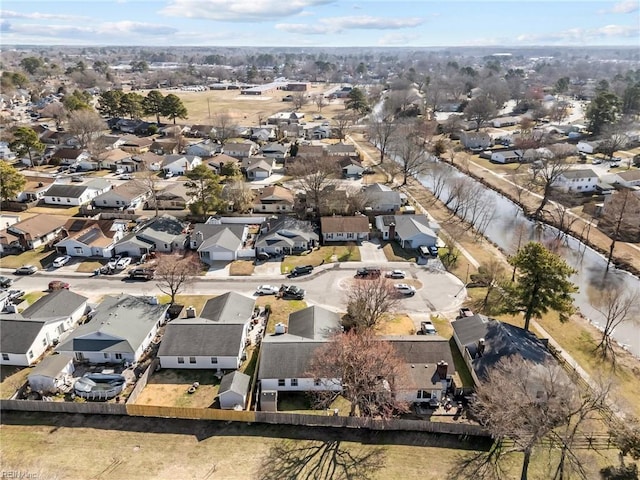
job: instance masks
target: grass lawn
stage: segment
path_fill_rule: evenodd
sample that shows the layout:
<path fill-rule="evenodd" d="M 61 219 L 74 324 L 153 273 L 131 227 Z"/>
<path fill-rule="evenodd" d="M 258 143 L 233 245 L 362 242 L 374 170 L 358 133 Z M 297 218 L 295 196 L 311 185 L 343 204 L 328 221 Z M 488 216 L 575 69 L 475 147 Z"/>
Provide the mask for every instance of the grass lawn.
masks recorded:
<path fill-rule="evenodd" d="M 287 273 L 293 269 L 293 267 L 300 265 L 309 265 L 318 266 L 325 263 L 352 261 L 361 261 L 360 253 L 358 247 L 354 243 L 349 245 L 340 245 L 322 246 L 308 253 L 299 255 L 287 256 L 281 264 L 281 273 Z"/>
<path fill-rule="evenodd" d="M 40 269 L 48 268 L 53 261 L 59 254 L 54 250 L 45 251 L 45 247 L 43 246 L 33 250 L 28 250 L 18 255 L 10 255 L 3 257 L 0 263 L 3 268 L 17 268 L 24 265 L 34 265 Z"/>
<path fill-rule="evenodd" d="M 462 384 L 461 387 L 466 388 L 473 388 L 474 384 L 473 379 L 465 362 L 453 338 L 450 338 L 449 343 L 455 367 L 458 376 Z"/>
<path fill-rule="evenodd" d="M 413 321 L 407 314 L 387 314 L 376 328 L 376 334 L 381 335 L 413 335 L 416 331 Z"/>
<path fill-rule="evenodd" d="M 249 276 L 253 274 L 254 270 L 254 265 L 252 261 L 241 260 L 237 260 L 230 263 L 229 274 L 232 276 Z"/>
<path fill-rule="evenodd" d="M 193 306 L 196 311 L 196 315 L 200 315 L 204 306 L 208 300 L 216 296 L 202 295 L 176 295 L 176 304 L 183 305 L 184 307 Z M 170 295 L 159 295 L 158 299 L 161 304 L 170 302 Z"/>
<path fill-rule="evenodd" d="M 76 269 L 76 272 L 81 273 L 93 273 L 95 270 L 108 263 L 108 259 L 101 261 L 97 261 L 87 260 L 79 263 Z"/>
<path fill-rule="evenodd" d="M 265 332 L 267 334 L 272 334 L 275 330 L 275 325 L 278 323 L 288 324 L 288 320 L 289 314 L 307 307 L 306 301 L 300 300 L 289 300 L 279 299 L 274 296 L 259 296 L 256 301 L 256 306 L 263 306 L 270 305 L 271 309 L 271 312 Z"/>
<path fill-rule="evenodd" d="M 47 292 L 39 291 L 33 291 L 35 292 L 30 292 L 25 294 L 22 298 L 22 299 L 25 303 L 25 305 L 31 305 L 39 299 L 47 294 Z"/>
<path fill-rule="evenodd" d="M 334 411 L 337 407 L 339 416 L 348 416 L 350 409 L 350 403 L 343 397 L 339 395 L 330 405 L 327 410 L 323 409 L 314 409 L 312 404 L 313 400 L 311 396 L 303 392 L 280 392 L 278 396 L 278 411 L 290 413 L 294 413 L 316 415 L 333 415 Z"/>
<path fill-rule="evenodd" d="M 7 399 L 11 397 L 27 380 L 28 376 L 32 370 L 32 368 L 4 365 L 0 367 L 0 398 Z"/>
<path fill-rule="evenodd" d="M 398 261 L 417 262 L 417 253 L 414 249 L 409 250 L 401 247 L 395 242 L 383 242 L 383 250 L 388 261 Z"/>
<path fill-rule="evenodd" d="M 68 207 L 63 205 L 59 206 L 50 205 L 48 206 L 38 206 L 29 208 L 27 212 L 34 213 L 52 215 L 65 216 L 72 217 L 78 215 L 80 209 L 78 206 L 74 206 Z"/>
<path fill-rule="evenodd" d="M 137 404 L 176 407 L 207 408 L 213 405 L 219 386 L 219 381 L 214 374 L 215 370 L 165 369 L 153 373 L 146 386 L 136 401 Z M 201 386 L 191 395 L 187 390 L 194 382 L 199 382 Z"/>

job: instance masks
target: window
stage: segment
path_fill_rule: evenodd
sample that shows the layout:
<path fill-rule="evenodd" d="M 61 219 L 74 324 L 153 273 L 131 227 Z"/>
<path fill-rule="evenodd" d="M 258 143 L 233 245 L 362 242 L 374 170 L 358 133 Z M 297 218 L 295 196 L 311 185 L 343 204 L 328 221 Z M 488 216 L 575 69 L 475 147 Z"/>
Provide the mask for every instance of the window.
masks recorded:
<path fill-rule="evenodd" d="M 321 386 L 321 380 L 319 379 L 315 379 L 314 381 L 314 385 L 317 386 Z"/>
<path fill-rule="evenodd" d="M 116 205 L 119 205 L 120 203 L 119 199 L 118 201 L 117 199 L 115 202 Z"/>
<path fill-rule="evenodd" d="M 417 395 L 417 399 L 430 399 L 431 397 L 430 393 L 428 391 L 422 390 L 418 390 Z"/>
<path fill-rule="evenodd" d="M 105 359 L 109 359 L 109 355 L 108 353 L 104 353 L 103 355 Z"/>
<path fill-rule="evenodd" d="M 180 364 L 184 364 L 184 357 L 178 357 L 177 359 L 177 363 Z"/>
<path fill-rule="evenodd" d="M 67 199 L 67 203 L 71 203 L 70 199 L 68 197 Z"/>
<path fill-rule="evenodd" d="M 347 233 L 347 238 L 350 239 L 354 238 L 354 234 L 352 232 L 348 232 L 350 233 Z"/>
<path fill-rule="evenodd" d="M 34 356 L 33 351 L 29 351 L 28 354 L 29 359 L 32 359 Z"/>
<path fill-rule="evenodd" d="M 281 387 L 285 386 L 285 379 L 278 379 L 278 386 L 282 386 Z"/>
<path fill-rule="evenodd" d="M 211 357 L 211 363 L 213 364 L 217 364 L 218 362 L 218 361 L 217 357 Z"/>
<path fill-rule="evenodd" d="M 4 361 L 8 361 L 9 359 L 9 354 L 4 353 L 2 354 L 2 358 Z"/>
<path fill-rule="evenodd" d="M 290 383 L 292 387 L 297 387 L 298 385 L 298 379 L 292 379 L 291 378 Z"/>
<path fill-rule="evenodd" d="M 103 204 L 107 205 L 105 204 L 107 204 L 107 200 L 103 200 Z"/>
<path fill-rule="evenodd" d="M 45 338 L 43 338 L 43 343 L 42 341 L 43 346 L 46 346 L 47 344 L 47 339 Z"/>
<path fill-rule="evenodd" d="M 194 357 L 189 357 L 189 360 L 190 364 L 195 364 L 196 362 L 196 358 Z"/>
<path fill-rule="evenodd" d="M 164 246 L 165 250 L 166 249 L 168 248 L 168 244 L 165 243 Z"/>
<path fill-rule="evenodd" d="M 115 359 L 118 360 L 122 360 L 123 356 L 122 358 L 122 354 L 118 353 L 115 354 Z"/>
<path fill-rule="evenodd" d="M 83 251 L 82 247 L 75 247 L 74 250 L 75 248 L 75 253 L 80 254 L 84 253 L 83 252 Z"/>

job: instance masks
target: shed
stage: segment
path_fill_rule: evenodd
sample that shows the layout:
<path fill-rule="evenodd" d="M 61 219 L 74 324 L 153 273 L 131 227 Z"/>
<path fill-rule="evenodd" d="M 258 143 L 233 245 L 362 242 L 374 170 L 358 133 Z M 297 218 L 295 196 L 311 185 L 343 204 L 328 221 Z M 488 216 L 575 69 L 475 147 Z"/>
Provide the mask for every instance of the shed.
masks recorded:
<path fill-rule="evenodd" d="M 58 354 L 46 357 L 38 364 L 28 376 L 28 382 L 31 389 L 38 392 L 45 393 L 57 393 L 61 386 L 65 385 L 65 377 L 72 374 L 75 370 L 72 356 L 64 354 Z"/>
<path fill-rule="evenodd" d="M 234 371 L 224 375 L 220 383 L 218 396 L 221 409 L 234 409 L 239 406 L 244 409 L 246 405 L 246 401 L 250 386 L 250 376 L 247 375 L 238 371 Z"/>
<path fill-rule="evenodd" d="M 270 412 L 277 412 L 278 391 L 274 390 L 263 390 L 260 395 L 260 410 Z"/>

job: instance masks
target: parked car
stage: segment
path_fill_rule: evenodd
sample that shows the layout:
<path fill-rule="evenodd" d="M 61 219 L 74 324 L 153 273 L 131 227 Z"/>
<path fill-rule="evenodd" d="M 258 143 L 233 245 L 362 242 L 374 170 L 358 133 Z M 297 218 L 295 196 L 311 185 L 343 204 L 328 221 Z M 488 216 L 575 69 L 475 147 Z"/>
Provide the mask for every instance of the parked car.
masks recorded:
<path fill-rule="evenodd" d="M 71 177 L 71 181 L 75 183 L 80 183 L 84 181 L 84 180 L 83 176 L 79 175 L 75 175 Z"/>
<path fill-rule="evenodd" d="M 48 285 L 48 289 L 51 291 L 66 289 L 68 290 L 70 288 L 70 284 L 66 282 L 59 280 L 52 280 L 54 281 L 50 281 Z"/>
<path fill-rule="evenodd" d="M 459 313 L 458 318 L 469 317 L 473 316 L 474 314 L 472 310 L 470 308 L 466 307 L 463 307 L 459 309 Z"/>
<path fill-rule="evenodd" d="M 120 260 L 123 257 L 119 256 L 116 256 L 108 262 L 106 266 L 107 268 L 107 270 L 114 270 L 117 268 L 117 264 Z"/>
<path fill-rule="evenodd" d="M 117 168 L 114 173 L 116 175 L 120 175 L 125 173 L 124 169 L 122 168 Z"/>
<path fill-rule="evenodd" d="M 116 264 L 116 269 L 119 270 L 123 270 L 128 267 L 131 263 L 133 258 L 129 257 L 122 257 Z"/>
<path fill-rule="evenodd" d="M 52 263 L 53 268 L 58 268 L 63 266 L 68 263 L 71 259 L 72 258 L 68 255 L 64 255 L 64 256 L 57 257 Z"/>
<path fill-rule="evenodd" d="M 0 288 L 7 288 L 12 285 L 13 281 L 13 279 L 4 276 L 0 276 Z"/>
<path fill-rule="evenodd" d="M 436 330 L 434 325 L 433 325 L 432 321 L 428 320 L 421 322 L 421 326 L 420 333 L 424 335 L 433 335 L 437 334 L 437 330 Z"/>
<path fill-rule="evenodd" d="M 296 277 L 302 275 L 308 274 L 312 272 L 314 268 L 312 265 L 306 265 L 302 266 L 297 266 L 293 268 L 293 270 L 289 273 L 288 277 Z"/>
<path fill-rule="evenodd" d="M 355 277 L 358 278 L 368 279 L 379 278 L 381 274 L 381 269 L 377 267 L 365 267 L 357 270 Z"/>
<path fill-rule="evenodd" d="M 278 297 L 285 299 L 293 299 L 300 300 L 304 299 L 305 294 L 304 290 L 296 286 L 291 285 L 291 286 L 286 285 L 282 285 L 278 292 Z"/>
<path fill-rule="evenodd" d="M 593 165 L 597 165 L 602 164 L 602 160 L 600 159 L 593 159 L 592 163 Z"/>
<path fill-rule="evenodd" d="M 15 289 L 17 290 L 9 290 L 8 293 L 8 300 L 11 302 L 20 298 L 24 296 L 25 295 L 25 291 L 19 290 Z"/>
<path fill-rule="evenodd" d="M 617 162 L 614 162 L 610 163 L 610 168 L 617 168 L 621 165 Z"/>
<path fill-rule="evenodd" d="M 404 296 L 411 296 L 415 295 L 416 291 L 415 287 L 412 286 L 407 284 L 401 284 L 403 283 L 399 284 L 395 284 L 394 286 L 398 294 L 400 294 Z"/>
<path fill-rule="evenodd" d="M 14 274 L 19 275 L 28 275 L 33 274 L 38 271 L 38 268 L 33 265 L 24 265 L 15 270 Z"/>
<path fill-rule="evenodd" d="M 439 250 L 437 246 L 433 245 L 431 246 L 429 246 L 428 249 L 430 253 L 433 257 L 438 257 Z"/>
<path fill-rule="evenodd" d="M 166 172 L 165 173 L 165 179 L 168 179 L 173 177 L 174 175 L 172 171 L 168 171 Z"/>
<path fill-rule="evenodd" d="M 402 270 L 393 270 L 388 272 L 384 275 L 388 278 L 399 279 L 403 279 L 406 277 L 406 273 Z"/>
<path fill-rule="evenodd" d="M 135 280 L 153 280 L 155 273 L 153 269 L 143 268 L 135 268 L 129 272 L 129 278 Z"/>
<path fill-rule="evenodd" d="M 278 293 L 279 289 L 278 287 L 271 285 L 260 285 L 256 290 L 256 294 L 259 295 L 274 295 Z"/>
<path fill-rule="evenodd" d="M 130 180 L 134 178 L 132 174 L 128 173 L 127 173 L 120 175 L 119 179 L 124 180 Z"/>

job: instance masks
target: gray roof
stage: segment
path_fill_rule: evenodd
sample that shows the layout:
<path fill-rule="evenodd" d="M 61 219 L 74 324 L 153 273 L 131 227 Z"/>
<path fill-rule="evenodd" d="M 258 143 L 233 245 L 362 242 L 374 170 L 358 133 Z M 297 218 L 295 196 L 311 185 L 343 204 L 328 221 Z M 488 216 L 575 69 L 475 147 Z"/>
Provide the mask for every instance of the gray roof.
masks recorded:
<path fill-rule="evenodd" d="M 261 344 L 260 352 L 259 379 L 290 378 L 304 378 L 308 376 L 309 363 L 316 350 L 326 343 L 321 341 L 317 342 L 310 341 L 284 342 L 267 340 L 273 338 L 272 336 L 266 336 Z"/>
<path fill-rule="evenodd" d="M 221 323 L 230 324 L 245 324 L 251 319 L 254 309 L 255 299 L 233 292 L 229 292 L 208 300 L 205 305 L 200 315 L 202 318 Z"/>
<path fill-rule="evenodd" d="M 103 190 L 111 187 L 112 184 L 109 180 L 101 178 L 94 178 L 96 179 L 92 179 L 85 185 L 89 188 L 97 190 Z"/>
<path fill-rule="evenodd" d="M 29 376 L 39 375 L 54 378 L 73 360 L 72 356 L 65 354 L 54 354 L 46 357 L 33 369 Z"/>
<path fill-rule="evenodd" d="M 338 314 L 321 307 L 313 306 L 291 313 L 289 317 L 287 336 L 293 336 L 302 337 L 311 340 L 323 340 L 329 338 L 333 334 L 340 331 L 340 318 Z"/>
<path fill-rule="evenodd" d="M 233 392 L 238 394 L 244 396 L 248 393 L 250 385 L 250 376 L 238 371 L 234 371 L 224 375 L 220 383 L 218 393 L 220 395 L 227 392 Z"/>
<path fill-rule="evenodd" d="M 75 329 L 67 339 L 57 347 L 58 351 L 127 352 L 133 353 L 139 348 L 157 323 L 164 320 L 168 305 L 152 305 L 148 300 L 126 294 L 122 294 L 118 296 L 107 296 L 96 309 L 91 321 Z M 100 336 L 104 335 L 105 339 L 86 338 L 92 336 Z"/>
<path fill-rule="evenodd" d="M 167 326 L 157 356 L 237 356 L 240 350 L 244 325 L 239 323 L 233 324 L 215 322 L 204 318 L 185 318 L 172 321 Z"/>
<path fill-rule="evenodd" d="M 517 354 L 534 363 L 542 363 L 552 358 L 545 343 L 530 332 L 518 327 L 492 319 L 479 314 L 468 317 L 464 317 L 452 322 L 453 329 L 459 341 L 468 351 L 472 359 L 472 366 L 477 376 L 481 378 L 485 375 L 487 370 L 499 362 L 502 358 Z M 485 352 L 479 356 L 478 347 L 478 341 L 483 337 L 485 342 Z"/>
<path fill-rule="evenodd" d="M 146 237 L 166 243 L 170 243 L 183 234 L 184 226 L 178 219 L 170 215 L 164 215 L 153 219 L 137 232 L 136 236 L 141 237 Z"/>
<path fill-rule="evenodd" d="M 420 233 L 431 236 L 438 237 L 434 229 L 439 229 L 439 225 L 434 222 L 430 222 L 428 218 L 424 215 L 385 215 L 383 218 L 383 222 L 385 226 L 389 226 L 391 223 L 395 223 L 395 232 L 403 239 L 408 239 Z"/>
<path fill-rule="evenodd" d="M 46 196 L 51 197 L 79 198 L 89 189 L 88 185 L 55 184 L 54 184 L 46 191 Z"/>
<path fill-rule="evenodd" d="M 25 319 L 19 315 L 6 315 L 0 316 L 0 350 L 2 353 L 19 354 L 25 354 L 32 345 L 40 331 L 47 322 L 44 320 L 37 320 Z"/>
<path fill-rule="evenodd" d="M 308 242 L 313 240 L 318 241 L 319 237 L 315 232 L 311 223 L 306 221 L 302 221 L 289 218 L 284 218 L 279 222 L 272 226 L 268 232 L 260 235 L 258 240 L 255 244 L 256 248 L 271 246 L 284 246 L 289 247 L 293 246 L 296 241 L 301 241 Z"/>
<path fill-rule="evenodd" d="M 568 179 L 581 178 L 596 178 L 599 176 L 591 169 L 571 169 L 566 171 L 561 175 Z"/>
<path fill-rule="evenodd" d="M 213 246 L 219 246 L 228 250 L 235 251 L 241 247 L 241 241 L 244 230 L 244 225 L 201 224 L 196 224 L 191 234 L 191 240 L 197 242 L 199 251 Z M 202 240 L 200 242 L 200 233 Z"/>
<path fill-rule="evenodd" d="M 81 307 L 86 304 L 88 298 L 65 289 L 52 292 L 42 297 L 22 312 L 23 318 L 36 319 L 51 317 L 68 317 Z"/>

